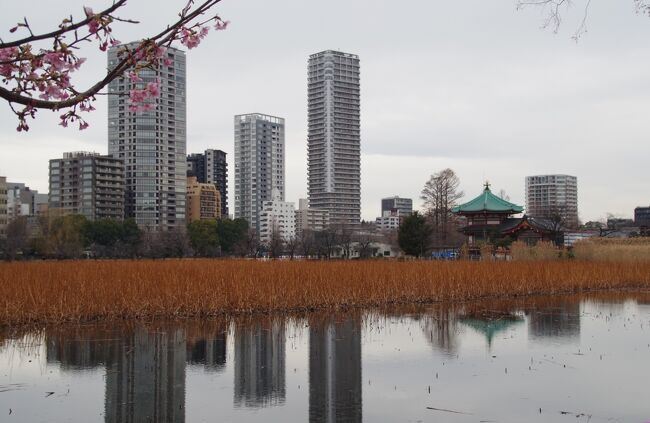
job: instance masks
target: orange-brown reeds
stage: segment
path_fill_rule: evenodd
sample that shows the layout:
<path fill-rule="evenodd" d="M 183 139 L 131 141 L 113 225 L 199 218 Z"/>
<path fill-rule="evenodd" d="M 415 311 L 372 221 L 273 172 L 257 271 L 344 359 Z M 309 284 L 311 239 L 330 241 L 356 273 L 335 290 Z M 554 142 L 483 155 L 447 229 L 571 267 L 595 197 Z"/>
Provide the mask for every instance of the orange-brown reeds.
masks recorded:
<path fill-rule="evenodd" d="M 320 308 L 354 307 L 406 303 L 416 303 L 578 292 L 613 289 L 650 289 L 650 263 L 646 262 L 527 261 L 517 262 L 478 262 L 308 261 L 276 261 L 218 260 L 200 259 L 196 260 L 130 261 L 126 260 L 106 261 L 18 262 L 0 264 L 0 325 L 142 318 L 203 316 L 257 312 L 310 310 Z"/>

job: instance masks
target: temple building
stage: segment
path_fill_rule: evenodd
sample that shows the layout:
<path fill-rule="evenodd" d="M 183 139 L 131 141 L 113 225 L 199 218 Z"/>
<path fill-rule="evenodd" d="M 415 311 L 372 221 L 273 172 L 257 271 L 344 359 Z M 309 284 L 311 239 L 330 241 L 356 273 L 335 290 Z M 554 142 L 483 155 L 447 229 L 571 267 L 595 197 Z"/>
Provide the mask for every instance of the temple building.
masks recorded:
<path fill-rule="evenodd" d="M 525 211 L 523 207 L 509 202 L 495 195 L 491 192 L 489 183 L 486 183 L 483 192 L 471 201 L 452 208 L 452 214 L 466 218 L 467 224 L 459 230 L 466 235 L 468 244 L 472 246 L 486 242 L 494 244 L 508 243 L 519 240 L 531 245 L 535 244 L 539 241 L 551 241 L 558 242 L 562 229 L 549 220 L 529 217 L 525 215 L 521 217 L 512 217 Z"/>

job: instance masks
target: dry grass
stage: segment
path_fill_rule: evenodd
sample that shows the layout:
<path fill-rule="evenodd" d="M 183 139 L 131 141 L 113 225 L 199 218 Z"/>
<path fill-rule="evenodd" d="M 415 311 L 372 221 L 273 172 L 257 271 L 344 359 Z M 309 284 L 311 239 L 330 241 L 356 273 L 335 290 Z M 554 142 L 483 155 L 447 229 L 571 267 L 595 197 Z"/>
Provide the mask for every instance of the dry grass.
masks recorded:
<path fill-rule="evenodd" d="M 524 261 L 520 262 L 335 262 L 207 260 L 121 261 L 16 262 L 0 264 L 0 326 L 105 320 L 217 316 L 227 314 L 279 311 L 293 311 L 445 301 L 460 301 L 472 299 L 583 292 L 597 290 L 650 288 L 650 263 L 644 262 Z"/>
<path fill-rule="evenodd" d="M 595 238 L 575 243 L 573 251 L 576 258 L 584 260 L 607 261 L 643 261 L 650 262 L 650 238 L 606 239 L 608 238 Z"/>
<path fill-rule="evenodd" d="M 513 260 L 521 261 L 540 260 L 554 260 L 559 258 L 559 250 L 550 242 L 539 242 L 534 246 L 528 246 L 524 241 L 517 241 L 512 244 L 510 248 L 511 256 Z"/>

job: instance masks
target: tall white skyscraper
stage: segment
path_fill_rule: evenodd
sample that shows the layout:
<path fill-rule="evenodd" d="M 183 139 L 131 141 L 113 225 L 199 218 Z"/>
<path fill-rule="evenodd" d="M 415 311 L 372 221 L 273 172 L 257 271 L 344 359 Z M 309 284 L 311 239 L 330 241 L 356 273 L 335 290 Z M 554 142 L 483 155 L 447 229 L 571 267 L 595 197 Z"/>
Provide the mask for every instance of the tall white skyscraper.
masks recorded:
<path fill-rule="evenodd" d="M 235 143 L 234 147 L 235 183 L 234 214 L 235 218 L 245 218 L 249 223 L 250 227 L 255 229 L 259 232 L 259 215 L 264 203 L 272 200 L 273 190 L 277 190 L 280 201 L 284 201 L 285 197 L 285 123 L 283 118 L 276 117 L 255 113 L 235 116 L 234 121 Z"/>
<path fill-rule="evenodd" d="M 360 71 L 358 55 L 328 50 L 310 56 L 308 68 L 308 189 L 309 207 L 328 210 L 331 224 L 357 225 L 360 221 L 361 196 L 360 191 L 361 176 L 360 169 Z"/>
<path fill-rule="evenodd" d="M 538 175 L 534 176 L 526 176 L 526 183 L 525 191 L 526 201 L 526 214 L 533 217 L 544 218 L 555 218 L 559 216 L 564 220 L 564 224 L 569 228 L 573 228 L 577 227 L 579 222 L 578 213 L 578 198 L 577 177 L 568 175 Z"/>
<path fill-rule="evenodd" d="M 108 128 L 109 154 L 124 160 L 125 202 L 125 217 L 134 219 L 141 227 L 156 230 L 167 230 L 184 226 L 186 222 L 185 210 L 186 180 L 186 61 L 185 52 L 169 47 L 164 56 L 168 61 L 161 60 L 155 69 L 142 69 L 139 74 L 142 82 L 133 82 L 127 77 L 117 78 L 109 84 Z M 134 88 L 142 89 L 148 82 L 160 81 L 160 93 L 158 97 L 146 101 L 156 105 L 152 111 L 129 112 L 129 91 Z M 123 46 L 115 46 L 108 50 L 108 67 L 112 69 L 118 62 L 118 53 Z M 129 45 L 135 47 L 137 43 Z"/>

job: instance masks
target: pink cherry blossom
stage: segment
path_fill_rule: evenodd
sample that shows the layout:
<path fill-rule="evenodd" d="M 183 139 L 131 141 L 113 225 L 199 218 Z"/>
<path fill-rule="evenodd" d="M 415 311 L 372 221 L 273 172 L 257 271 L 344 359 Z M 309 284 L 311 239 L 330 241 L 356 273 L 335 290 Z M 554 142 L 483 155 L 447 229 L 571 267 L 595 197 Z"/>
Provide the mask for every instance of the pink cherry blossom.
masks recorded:
<path fill-rule="evenodd" d="M 149 97 L 158 97 L 160 94 L 160 89 L 159 82 L 149 82 L 151 83 L 147 83 L 147 88 L 146 86 L 147 93 Z"/>
<path fill-rule="evenodd" d="M 131 82 L 133 83 L 142 82 L 142 80 L 136 72 L 129 72 L 128 76 Z"/>
<path fill-rule="evenodd" d="M 88 22 L 87 27 L 88 25 L 88 29 L 91 34 L 97 34 L 100 28 L 100 25 L 97 19 L 92 19 L 92 20 Z"/>
<path fill-rule="evenodd" d="M 214 30 L 225 30 L 230 23 L 230 21 L 225 21 L 217 20 L 214 28 L 216 29 Z"/>

